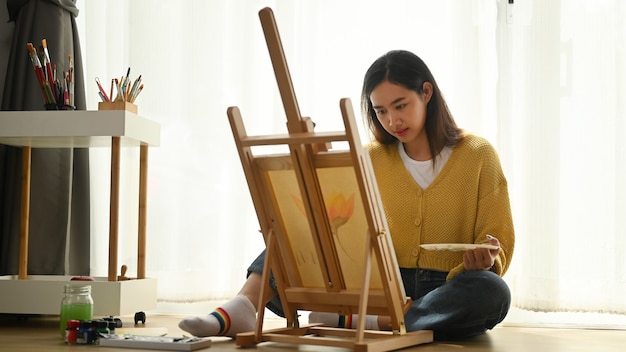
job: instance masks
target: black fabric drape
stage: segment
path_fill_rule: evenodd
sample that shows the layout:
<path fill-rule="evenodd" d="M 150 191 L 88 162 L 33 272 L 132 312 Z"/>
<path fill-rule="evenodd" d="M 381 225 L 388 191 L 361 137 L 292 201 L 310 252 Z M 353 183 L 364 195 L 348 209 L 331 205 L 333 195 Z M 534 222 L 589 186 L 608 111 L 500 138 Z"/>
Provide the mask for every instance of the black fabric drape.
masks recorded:
<path fill-rule="evenodd" d="M 32 160 L 28 274 L 64 275 L 89 275 L 89 258 L 90 217 L 89 198 L 89 157 L 87 149 L 59 148 L 32 148 Z M 1 110 L 33 111 L 44 110 L 44 101 L 25 45 L 30 42 L 39 48 L 42 39 L 46 39 L 52 63 L 57 64 L 58 75 L 69 69 L 68 55 L 72 55 L 75 73 L 75 105 L 78 110 L 86 110 L 85 92 L 80 44 L 75 19 L 78 11 L 73 0 L 8 0 L 7 5 L 11 18 L 15 22 L 14 33 L 9 56 Z M 21 148 L 0 145 L 0 274 L 16 274 L 18 270 L 19 233 L 21 178 Z"/>

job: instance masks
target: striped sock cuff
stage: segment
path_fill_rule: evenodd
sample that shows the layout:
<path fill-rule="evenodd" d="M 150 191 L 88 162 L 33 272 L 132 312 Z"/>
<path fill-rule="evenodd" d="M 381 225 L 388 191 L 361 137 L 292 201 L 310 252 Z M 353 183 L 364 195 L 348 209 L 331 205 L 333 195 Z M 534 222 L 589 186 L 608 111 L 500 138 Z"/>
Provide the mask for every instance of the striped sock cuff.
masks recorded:
<path fill-rule="evenodd" d="M 352 328 L 352 314 L 348 315 L 339 315 L 338 326 L 338 327 L 343 328 Z"/>
<path fill-rule="evenodd" d="M 226 334 L 230 328 L 231 324 L 231 322 L 230 318 L 228 314 L 225 310 L 221 308 L 217 308 L 214 312 L 211 313 L 218 321 L 220 325 L 220 330 L 217 334 L 218 336 L 222 336 Z"/>

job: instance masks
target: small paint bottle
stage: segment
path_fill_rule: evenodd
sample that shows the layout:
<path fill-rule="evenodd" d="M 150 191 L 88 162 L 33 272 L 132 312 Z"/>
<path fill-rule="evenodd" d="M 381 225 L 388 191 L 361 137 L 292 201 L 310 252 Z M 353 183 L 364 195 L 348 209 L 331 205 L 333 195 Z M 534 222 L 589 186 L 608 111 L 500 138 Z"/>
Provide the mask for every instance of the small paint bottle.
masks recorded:
<path fill-rule="evenodd" d="M 80 323 L 79 320 L 71 320 L 67 321 L 67 326 L 65 336 L 65 342 L 69 344 L 75 344 L 77 343 L 77 339 L 78 331 Z"/>
<path fill-rule="evenodd" d="M 93 343 L 94 339 L 94 333 L 92 329 L 92 322 L 90 321 L 80 321 L 79 328 L 77 335 L 77 343 L 80 344 L 89 344 Z"/>
<path fill-rule="evenodd" d="M 111 332 L 108 326 L 109 326 L 108 322 L 104 320 L 95 320 L 93 322 L 95 326 L 95 337 L 96 339 L 100 337 L 100 334 L 110 334 Z"/>
<path fill-rule="evenodd" d="M 110 334 L 115 334 L 116 328 L 121 328 L 123 325 L 121 319 L 113 317 L 114 316 L 111 316 L 103 318 L 103 320 L 107 321 Z"/>
<path fill-rule="evenodd" d="M 108 327 L 111 334 L 115 334 L 116 325 L 117 325 L 115 321 L 107 321 Z"/>

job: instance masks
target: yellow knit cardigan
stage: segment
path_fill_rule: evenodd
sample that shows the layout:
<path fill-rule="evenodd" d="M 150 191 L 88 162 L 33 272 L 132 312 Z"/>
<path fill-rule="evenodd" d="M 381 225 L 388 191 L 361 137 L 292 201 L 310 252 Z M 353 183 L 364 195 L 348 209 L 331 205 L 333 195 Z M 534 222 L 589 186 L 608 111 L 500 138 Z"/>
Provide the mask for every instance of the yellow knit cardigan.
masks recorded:
<path fill-rule="evenodd" d="M 515 237 L 506 179 L 502 171 L 498 155 L 492 146 L 486 139 L 473 135 L 468 135 L 455 146 L 446 164 L 439 174 L 427 188 L 422 190 L 406 169 L 400 157 L 397 144 L 385 145 L 375 142 L 367 145 L 398 261 L 399 266 L 405 268 L 419 268 L 449 272 L 448 279 L 465 270 L 462 261 L 463 252 L 437 251 L 429 251 L 421 248 L 420 244 L 443 243 L 487 243 L 486 235 L 490 234 L 499 239 L 502 248 L 493 270 L 501 276 L 507 271 L 513 253 Z"/>

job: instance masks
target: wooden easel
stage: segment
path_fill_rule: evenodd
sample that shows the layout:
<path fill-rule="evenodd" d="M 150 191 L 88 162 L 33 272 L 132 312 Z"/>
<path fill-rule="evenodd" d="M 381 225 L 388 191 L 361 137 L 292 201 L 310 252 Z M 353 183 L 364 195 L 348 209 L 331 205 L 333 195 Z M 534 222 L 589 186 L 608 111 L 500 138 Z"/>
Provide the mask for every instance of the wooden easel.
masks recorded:
<path fill-rule="evenodd" d="M 393 247 L 367 153 L 363 153 L 350 99 L 343 98 L 339 103 L 346 131 L 315 133 L 311 119 L 301 117 L 272 9 L 264 8 L 259 14 L 287 118 L 288 135 L 247 136 L 239 108 L 231 106 L 227 112 L 267 248 L 265 267 L 272 270 L 287 322 L 286 328 L 263 331 L 264 304 L 270 296 L 269 271 L 263 271 L 261 297 L 257 305 L 258 317 L 255 331 L 236 335 L 236 345 L 246 347 L 267 341 L 349 348 L 358 351 L 390 351 L 433 341 L 432 331 L 406 332 L 404 313 L 411 303 L 404 291 Z M 340 329 L 314 325 L 299 327 L 298 310 L 359 314 L 357 329 Z M 392 331 L 373 331 L 365 329 L 365 314 L 385 315 L 391 318 Z M 287 145 L 290 153 L 279 155 L 254 155 L 252 148 L 266 145 Z M 331 142 L 347 142 L 348 151 L 327 151 Z"/>

